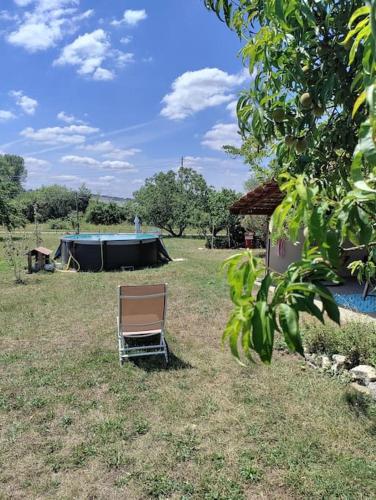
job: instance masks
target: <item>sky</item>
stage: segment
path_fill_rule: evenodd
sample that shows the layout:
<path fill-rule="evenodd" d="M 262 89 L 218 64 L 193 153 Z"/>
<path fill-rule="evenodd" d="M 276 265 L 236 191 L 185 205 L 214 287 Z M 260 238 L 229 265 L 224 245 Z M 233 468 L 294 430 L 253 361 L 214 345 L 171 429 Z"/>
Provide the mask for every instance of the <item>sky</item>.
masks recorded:
<path fill-rule="evenodd" d="M 216 188 L 227 187 L 241 191 L 249 173 L 248 167 L 227 155 L 222 149 L 223 144 L 240 145 L 235 113 L 236 99 L 242 88 L 249 86 L 249 79 L 239 56 L 240 41 L 215 15 L 204 8 L 202 0 L 0 0 L 0 44 L 2 72 L 0 82 L 0 152 L 24 156 L 28 173 L 26 189 L 57 183 L 74 189 L 84 183 L 95 193 L 124 197 L 128 197 L 156 172 L 177 168 L 184 156 L 184 164 L 197 170 Z"/>

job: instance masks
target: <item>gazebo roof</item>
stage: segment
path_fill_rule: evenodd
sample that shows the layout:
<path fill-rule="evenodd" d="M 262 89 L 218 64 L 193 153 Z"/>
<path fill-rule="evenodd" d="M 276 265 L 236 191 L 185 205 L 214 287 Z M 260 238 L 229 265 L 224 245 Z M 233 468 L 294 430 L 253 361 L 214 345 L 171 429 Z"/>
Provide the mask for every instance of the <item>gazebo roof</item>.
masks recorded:
<path fill-rule="evenodd" d="M 231 213 L 239 215 L 266 215 L 271 216 L 276 208 L 281 202 L 283 200 L 284 196 L 275 180 L 271 180 L 259 186 L 246 194 L 234 203 L 230 208 Z"/>

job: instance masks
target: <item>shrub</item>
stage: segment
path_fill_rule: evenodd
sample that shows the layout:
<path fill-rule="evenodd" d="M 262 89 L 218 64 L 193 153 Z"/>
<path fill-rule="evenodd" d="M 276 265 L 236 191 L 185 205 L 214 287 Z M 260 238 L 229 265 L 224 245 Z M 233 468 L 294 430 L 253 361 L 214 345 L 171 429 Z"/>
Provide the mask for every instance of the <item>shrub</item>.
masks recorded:
<path fill-rule="evenodd" d="M 93 203 L 90 203 L 88 208 L 86 221 L 90 223 L 97 224 L 108 225 L 119 224 L 127 219 L 127 215 L 123 207 L 114 203 L 106 203 L 97 201 Z"/>
<path fill-rule="evenodd" d="M 51 219 L 59 219 L 68 217 L 72 211 L 76 212 L 77 207 L 79 212 L 85 212 L 89 202 L 91 195 L 90 191 L 83 185 L 76 191 L 71 190 L 63 186 L 58 185 L 42 186 L 42 187 L 32 191 L 25 191 L 18 196 L 17 200 L 23 214 L 30 222 L 34 222 L 35 210 L 35 205 L 37 208 L 38 218 L 39 222 L 45 222 Z"/>
<path fill-rule="evenodd" d="M 348 357 L 352 365 L 362 364 L 370 364 L 376 366 L 376 325 L 372 323 L 349 322 L 340 327 L 330 325 L 312 324 L 304 324 L 303 331 L 304 342 L 309 351 L 331 355 L 338 353 L 345 355 Z"/>
<path fill-rule="evenodd" d="M 56 230 L 67 229 L 71 229 L 71 223 L 69 220 L 65 219 L 59 219 L 51 221 L 49 225 L 50 229 Z"/>

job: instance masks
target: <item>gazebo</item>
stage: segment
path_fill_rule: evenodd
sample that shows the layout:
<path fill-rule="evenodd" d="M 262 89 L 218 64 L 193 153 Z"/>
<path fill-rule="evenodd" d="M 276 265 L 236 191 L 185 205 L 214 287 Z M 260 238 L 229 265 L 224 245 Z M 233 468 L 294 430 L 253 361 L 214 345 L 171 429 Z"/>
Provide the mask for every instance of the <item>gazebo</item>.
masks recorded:
<path fill-rule="evenodd" d="M 259 186 L 246 194 L 234 203 L 230 208 L 230 212 L 237 215 L 262 215 L 271 216 L 276 208 L 281 202 L 283 200 L 284 196 L 275 180 L 271 180 Z"/>
<path fill-rule="evenodd" d="M 282 201 L 284 197 L 284 193 L 280 190 L 276 181 L 273 179 L 257 187 L 253 190 L 247 193 L 234 203 L 229 209 L 231 213 L 239 215 L 264 215 L 270 218 L 277 207 Z M 272 270 L 279 272 L 284 272 L 291 263 L 300 259 L 304 240 L 303 230 L 302 228 L 297 242 L 292 242 L 287 239 L 280 239 L 273 243 L 270 232 L 268 232 L 266 248 L 266 266 Z M 359 250 L 346 255 L 338 271 L 341 276 L 347 278 L 352 275 L 348 269 L 349 262 L 356 260 L 365 258 L 365 251 Z"/>
<path fill-rule="evenodd" d="M 273 179 L 257 187 L 243 196 L 230 207 L 230 212 L 237 215 L 263 215 L 270 218 L 277 207 L 282 201 L 285 196 L 274 179 Z M 293 262 L 300 259 L 303 239 L 303 233 L 298 244 L 294 244 L 288 240 L 280 239 L 274 245 L 271 240 L 271 236 L 268 231 L 266 246 L 266 266 L 275 271 L 282 272 Z"/>

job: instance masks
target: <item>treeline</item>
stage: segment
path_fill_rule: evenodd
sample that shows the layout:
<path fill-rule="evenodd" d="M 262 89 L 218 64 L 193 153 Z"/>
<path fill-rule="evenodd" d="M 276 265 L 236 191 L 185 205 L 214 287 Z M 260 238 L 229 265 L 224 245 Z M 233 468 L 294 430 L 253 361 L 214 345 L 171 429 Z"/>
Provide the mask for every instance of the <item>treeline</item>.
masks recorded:
<path fill-rule="evenodd" d="M 34 222 L 36 216 L 39 222 L 44 222 L 55 219 L 61 219 L 68 218 L 74 212 L 85 213 L 89 204 L 92 194 L 88 188 L 83 185 L 77 191 L 71 190 L 63 186 L 57 185 L 45 186 L 34 190 L 22 192 L 18 197 L 17 201 L 20 209 L 24 217 L 30 222 Z"/>
<path fill-rule="evenodd" d="M 134 207 L 145 223 L 161 228 L 173 236 L 182 236 L 187 228 L 195 228 L 204 236 L 216 237 L 220 231 L 226 230 L 229 236 L 234 235 L 239 224 L 239 218 L 229 213 L 229 206 L 241 195 L 233 190 L 224 188 L 220 190 L 216 190 L 207 184 L 203 176 L 190 168 L 183 167 L 176 171 L 172 170 L 165 173 L 161 172 L 146 180 L 144 185 L 134 195 Z"/>
<path fill-rule="evenodd" d="M 124 223 L 132 224 L 137 214 L 145 225 L 154 226 L 176 237 L 182 236 L 188 228 L 193 228 L 206 238 L 211 245 L 217 246 L 221 243 L 216 240 L 222 230 L 222 243 L 225 235 L 225 245 L 243 242 L 244 236 L 243 219 L 230 213 L 229 206 L 242 195 L 233 190 L 225 188 L 218 190 L 208 185 L 204 177 L 193 169 L 183 167 L 176 171 L 160 172 L 147 179 L 142 187 L 134 193 L 134 198 L 121 204 L 101 202 L 83 185 L 77 190 L 72 190 L 60 185 L 45 186 L 31 191 L 24 191 L 22 184 L 26 177 L 26 171 L 22 157 L 10 155 L 0 155 L 0 223 L 9 227 L 13 227 L 37 220 L 41 222 L 51 221 L 51 228 L 60 229 L 77 228 L 76 224 L 79 219 L 98 225 L 114 225 Z M 248 225 L 253 231 L 263 233 L 264 225 L 253 219 Z"/>

